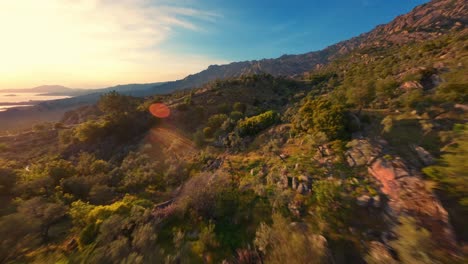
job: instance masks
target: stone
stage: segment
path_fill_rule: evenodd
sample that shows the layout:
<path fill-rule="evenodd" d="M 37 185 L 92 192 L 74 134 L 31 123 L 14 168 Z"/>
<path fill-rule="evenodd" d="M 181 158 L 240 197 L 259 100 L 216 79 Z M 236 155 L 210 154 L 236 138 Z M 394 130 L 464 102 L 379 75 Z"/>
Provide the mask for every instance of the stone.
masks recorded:
<path fill-rule="evenodd" d="M 412 149 L 415 151 L 418 156 L 418 158 L 422 161 L 425 166 L 428 166 L 434 164 L 435 160 L 433 156 L 426 150 L 422 147 L 416 145 L 412 145 Z"/>
<path fill-rule="evenodd" d="M 381 206 L 381 200 L 379 195 L 375 195 L 377 196 L 373 196 L 372 199 L 372 206 L 376 208 L 380 208 Z"/>
<path fill-rule="evenodd" d="M 464 111 L 468 111 L 468 105 L 459 104 L 455 104 L 454 107 L 458 109 L 460 109 Z"/>
<path fill-rule="evenodd" d="M 433 86 L 437 86 L 442 83 L 442 80 L 440 76 L 436 74 L 431 75 L 431 79 L 430 77 Z"/>
<path fill-rule="evenodd" d="M 292 180 L 292 189 L 295 189 L 293 190 L 297 189 L 298 185 L 296 178 L 297 177 L 293 177 Z"/>
<path fill-rule="evenodd" d="M 308 177 L 304 175 L 300 175 L 298 178 L 298 180 L 302 182 L 309 183 L 310 180 L 309 177 Z"/>
<path fill-rule="evenodd" d="M 375 263 L 379 263 L 396 264 L 399 262 L 395 260 L 390 252 L 385 245 L 377 241 L 371 241 L 369 247 L 369 251 L 367 259 L 370 262 Z"/>
<path fill-rule="evenodd" d="M 371 198 L 371 197 L 367 195 L 363 195 L 359 197 L 358 197 L 356 201 L 358 206 L 365 207 L 366 207 L 370 204 Z"/>
<path fill-rule="evenodd" d="M 296 188 L 297 193 L 302 194 L 306 193 L 307 191 L 307 186 L 303 183 L 299 183 L 297 189 Z"/>
<path fill-rule="evenodd" d="M 408 82 L 404 82 L 400 87 L 400 89 L 407 91 L 408 90 L 419 89 L 423 89 L 423 87 L 420 82 L 414 81 L 406 81 Z"/>

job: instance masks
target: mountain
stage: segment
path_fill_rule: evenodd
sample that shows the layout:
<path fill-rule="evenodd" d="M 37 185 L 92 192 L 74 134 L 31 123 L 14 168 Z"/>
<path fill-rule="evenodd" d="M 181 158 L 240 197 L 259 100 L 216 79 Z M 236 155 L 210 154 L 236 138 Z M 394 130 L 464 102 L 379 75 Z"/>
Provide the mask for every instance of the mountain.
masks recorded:
<path fill-rule="evenodd" d="M 85 89 L 69 88 L 64 86 L 58 85 L 45 85 L 32 88 L 22 89 L 4 89 L 0 91 L 6 93 L 38 93 L 38 94 L 55 96 L 59 95 L 64 96 L 77 96 L 93 94 L 100 94 L 112 91 L 116 91 L 123 94 L 138 96 L 143 96 L 151 92 L 145 90 L 150 90 L 150 88 L 163 84 L 164 83 L 158 82 L 159 83 L 138 84 L 134 84 L 118 85 L 104 88 L 92 89 Z"/>
<path fill-rule="evenodd" d="M 1 92 L 8 93 L 34 93 L 47 94 L 68 95 L 73 95 L 77 93 L 84 92 L 86 92 L 86 90 L 80 89 L 74 89 L 66 87 L 59 85 L 42 85 L 44 86 L 33 87 L 35 88 L 19 89 L 4 89 L 0 90 Z"/>
<path fill-rule="evenodd" d="M 322 50 L 298 55 L 284 55 L 278 58 L 238 62 L 222 65 L 211 65 L 205 70 L 174 82 L 169 82 L 154 89 L 155 93 L 191 88 L 219 79 L 223 79 L 261 73 L 266 73 L 276 76 L 286 76 L 293 77 L 325 64 L 338 57 L 349 53 L 358 48 L 380 48 L 392 45 L 401 45 L 413 42 L 433 39 L 441 35 L 454 30 L 460 31 L 465 30 L 468 23 L 468 11 L 467 2 L 463 0 L 436 0 L 415 8 L 409 13 L 399 16 L 389 23 L 384 25 L 380 25 L 371 31 L 351 39 L 330 46 Z"/>
<path fill-rule="evenodd" d="M 466 31 L 468 12 L 466 1 L 462 0 L 436 0 L 417 7 L 407 14 L 399 16 L 386 25 L 380 25 L 371 31 L 351 39 L 330 46 L 320 51 L 316 51 L 298 55 L 285 55 L 275 59 L 268 59 L 238 62 L 222 65 L 211 65 L 206 70 L 188 76 L 183 79 L 164 83 L 123 85 L 95 90 L 84 90 L 82 94 L 77 94 L 72 98 L 44 102 L 31 109 L 11 110 L 0 113 L 0 118 L 4 120 L 3 128 L 13 126 L 18 123 L 28 123 L 21 121 L 21 117 L 38 115 L 37 108 L 43 110 L 40 121 L 47 121 L 46 113 L 52 111 L 56 113 L 53 120 L 57 120 L 59 114 L 79 106 L 95 103 L 102 93 L 115 90 L 124 94 L 142 97 L 157 94 L 166 94 L 176 90 L 180 90 L 198 87 L 210 82 L 217 80 L 262 73 L 266 73 L 276 76 L 297 77 L 313 69 L 322 67 L 328 63 L 357 49 L 380 49 L 391 46 L 430 40 L 453 31 Z"/>

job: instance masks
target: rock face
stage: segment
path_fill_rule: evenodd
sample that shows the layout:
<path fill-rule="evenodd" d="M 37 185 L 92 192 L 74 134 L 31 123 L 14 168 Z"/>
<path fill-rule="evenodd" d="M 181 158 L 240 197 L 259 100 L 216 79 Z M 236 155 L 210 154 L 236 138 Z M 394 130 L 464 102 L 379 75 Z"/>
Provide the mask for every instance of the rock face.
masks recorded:
<path fill-rule="evenodd" d="M 378 181 L 381 185 L 380 191 L 387 196 L 388 200 L 386 211 L 396 220 L 399 215 L 409 215 L 418 219 L 422 226 L 431 232 L 434 240 L 441 246 L 453 252 L 457 250 L 456 240 L 450 223 L 448 214 L 435 195 L 426 188 L 421 176 L 418 172 L 412 169 L 400 158 L 396 157 L 391 160 L 384 158 L 385 153 L 383 143 L 371 143 L 369 140 L 364 139 L 354 140 L 349 144 L 350 148 L 347 153 L 349 166 L 366 166 L 370 175 Z M 357 203 L 362 206 L 368 206 L 374 198 L 367 196 L 358 198 Z M 380 198 L 378 202 L 372 202 L 374 204 L 380 206 Z"/>

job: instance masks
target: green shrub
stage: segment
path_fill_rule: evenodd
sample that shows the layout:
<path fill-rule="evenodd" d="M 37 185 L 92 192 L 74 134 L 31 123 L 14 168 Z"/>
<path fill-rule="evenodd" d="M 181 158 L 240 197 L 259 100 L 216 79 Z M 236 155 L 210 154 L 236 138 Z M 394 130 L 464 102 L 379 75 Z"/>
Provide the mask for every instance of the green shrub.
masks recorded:
<path fill-rule="evenodd" d="M 238 121 L 244 117 L 242 116 L 244 116 L 242 112 L 238 111 L 233 111 L 232 113 L 231 111 L 230 118 L 234 121 Z"/>
<path fill-rule="evenodd" d="M 208 120 L 207 125 L 208 126 L 215 130 L 219 128 L 224 122 L 224 121 L 228 119 L 228 116 L 225 114 L 214 114 L 216 115 L 212 115 Z"/>
<path fill-rule="evenodd" d="M 234 103 L 233 108 L 234 111 L 239 111 L 237 112 L 245 113 L 247 106 L 243 103 L 239 102 L 235 102 L 237 103 Z"/>
<path fill-rule="evenodd" d="M 84 142 L 92 142 L 99 139 L 107 133 L 107 129 L 106 129 L 109 124 L 108 122 L 98 121 L 91 120 L 81 124 L 75 128 L 75 136 L 79 141 Z"/>
<path fill-rule="evenodd" d="M 259 115 L 247 118 L 243 120 L 239 121 L 238 126 L 240 135 L 242 136 L 249 135 L 254 135 L 258 133 L 268 127 L 276 123 L 279 119 L 279 114 L 271 110 L 266 112 Z"/>
<path fill-rule="evenodd" d="M 333 103 L 327 99 L 320 98 L 312 100 L 307 100 L 300 108 L 298 112 L 294 117 L 292 122 L 295 129 L 300 131 L 309 132 L 307 133 L 321 132 L 325 133 L 327 137 L 331 140 L 345 136 L 345 113 L 343 108 L 339 105 Z"/>
<path fill-rule="evenodd" d="M 210 127 L 205 127 L 203 130 L 203 134 L 205 138 L 212 138 L 214 134 L 214 130 Z"/>

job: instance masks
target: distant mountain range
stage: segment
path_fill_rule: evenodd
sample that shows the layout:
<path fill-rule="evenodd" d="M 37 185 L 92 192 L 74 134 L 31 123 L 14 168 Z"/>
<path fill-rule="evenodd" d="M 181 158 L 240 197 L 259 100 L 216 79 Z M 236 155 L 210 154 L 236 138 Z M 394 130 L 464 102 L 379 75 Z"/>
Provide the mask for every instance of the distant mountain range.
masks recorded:
<path fill-rule="evenodd" d="M 69 88 L 64 86 L 58 85 L 45 85 L 32 88 L 22 89 L 4 89 L 0 90 L 3 93 L 10 93 L 14 94 L 19 93 L 35 93 L 43 95 L 58 96 L 73 96 L 71 97 L 93 94 L 100 94 L 105 93 L 111 91 L 116 91 L 120 93 L 138 96 L 148 89 L 152 88 L 165 83 L 149 83 L 147 84 L 133 84 L 119 85 L 105 88 L 95 89 L 85 89 Z"/>
<path fill-rule="evenodd" d="M 50 93 L 64 95 L 71 95 L 77 93 L 86 91 L 87 90 L 79 89 L 73 89 L 69 88 L 59 85 L 42 85 L 44 86 L 33 87 L 35 88 L 19 89 L 4 89 L 0 90 L 1 92 L 6 93 L 33 93 L 48 94 Z"/>

